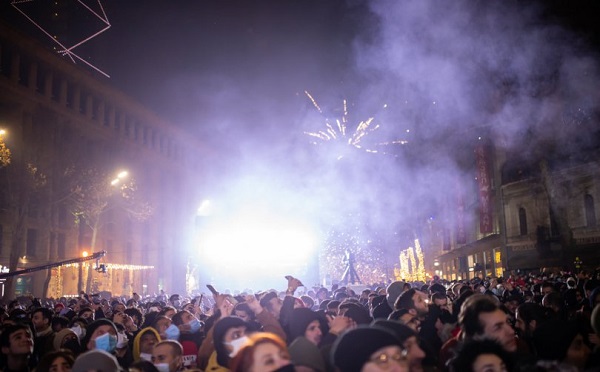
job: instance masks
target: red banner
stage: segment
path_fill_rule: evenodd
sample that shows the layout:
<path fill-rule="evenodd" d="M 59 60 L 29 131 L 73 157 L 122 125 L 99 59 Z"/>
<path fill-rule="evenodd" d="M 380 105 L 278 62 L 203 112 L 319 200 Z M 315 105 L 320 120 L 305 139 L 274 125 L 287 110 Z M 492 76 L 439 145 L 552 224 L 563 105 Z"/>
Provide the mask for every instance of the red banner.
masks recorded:
<path fill-rule="evenodd" d="M 480 233 L 489 233 L 493 232 L 493 217 L 491 197 L 491 187 L 489 167 L 489 157 L 485 147 L 482 145 L 478 145 L 475 149 L 476 164 L 477 170 L 477 177 L 479 189 L 480 203 Z"/>

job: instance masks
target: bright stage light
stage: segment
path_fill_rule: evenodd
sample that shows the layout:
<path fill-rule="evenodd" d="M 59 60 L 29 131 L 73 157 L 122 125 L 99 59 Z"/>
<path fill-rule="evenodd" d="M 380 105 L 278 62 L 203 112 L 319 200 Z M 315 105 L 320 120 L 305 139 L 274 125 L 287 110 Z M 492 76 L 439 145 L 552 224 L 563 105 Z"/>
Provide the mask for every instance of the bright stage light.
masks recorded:
<path fill-rule="evenodd" d="M 277 215 L 267 216 L 254 214 L 241 215 L 232 219 L 222 220 L 207 226 L 200 239 L 199 254 L 201 266 L 206 268 L 205 272 L 210 274 L 208 280 L 220 290 L 227 288 L 243 290 L 247 288 L 255 290 L 273 288 L 284 290 L 286 286 L 285 275 L 307 277 L 315 252 L 316 238 L 311 226 L 305 222 L 283 218 Z"/>

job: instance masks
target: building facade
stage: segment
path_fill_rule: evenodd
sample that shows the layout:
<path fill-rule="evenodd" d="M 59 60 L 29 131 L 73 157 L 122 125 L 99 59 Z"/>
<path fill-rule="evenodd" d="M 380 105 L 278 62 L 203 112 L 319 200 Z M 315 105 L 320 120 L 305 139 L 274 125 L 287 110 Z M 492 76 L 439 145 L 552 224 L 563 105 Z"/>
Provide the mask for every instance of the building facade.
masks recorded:
<path fill-rule="evenodd" d="M 600 156 L 596 150 L 585 150 L 585 157 L 578 153 L 570 157 L 524 159 L 517 154 L 508 154 L 490 143 L 486 167 L 490 174 L 489 191 L 491 218 L 490 228 L 484 231 L 482 221 L 486 217 L 482 210 L 482 198 L 479 188 L 481 173 L 475 160 L 471 172 L 476 183 L 459 198 L 459 202 L 451 203 L 446 214 L 451 216 L 447 231 L 438 230 L 438 234 L 446 236 L 437 245 L 433 244 L 431 254 L 434 258 L 429 267 L 430 272 L 448 280 L 460 280 L 491 276 L 502 277 L 518 271 L 525 272 L 549 268 L 556 270 L 572 271 L 585 268 L 595 270 L 600 262 L 600 227 L 597 223 L 597 217 L 600 180 Z"/>
<path fill-rule="evenodd" d="M 152 295 L 162 289 L 169 292 L 185 290 L 185 263 L 194 221 L 197 190 L 194 181 L 201 178 L 201 160 L 205 153 L 201 144 L 111 86 L 108 82 L 61 58 L 33 40 L 0 23 L 0 129 L 4 131 L 1 139 L 10 153 L 10 163 L 0 167 L 0 263 L 3 271 L 30 268 L 104 250 L 108 253 L 101 261 L 78 265 L 65 266 L 18 276 L 14 295 L 32 294 L 36 296 L 76 295 L 79 289 L 107 291 L 117 295 L 129 295 L 134 292 Z M 136 216 L 121 199 L 120 192 L 111 193 L 104 183 L 123 170 L 135 181 L 135 199 L 149 207 L 145 216 Z M 94 218 L 83 219 L 80 211 L 82 201 L 96 208 Z M 73 202 L 73 192 L 79 195 L 79 210 Z M 104 273 L 93 269 L 103 263 L 108 270 Z M 105 190 L 93 195 L 90 190 Z"/>

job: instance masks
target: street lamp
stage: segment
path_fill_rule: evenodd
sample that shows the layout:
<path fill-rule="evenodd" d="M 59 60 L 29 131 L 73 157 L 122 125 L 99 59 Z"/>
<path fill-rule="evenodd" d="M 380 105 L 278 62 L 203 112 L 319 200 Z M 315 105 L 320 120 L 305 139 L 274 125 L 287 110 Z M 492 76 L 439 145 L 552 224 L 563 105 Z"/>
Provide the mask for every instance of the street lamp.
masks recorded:
<path fill-rule="evenodd" d="M 124 170 L 118 173 L 116 178 L 111 181 L 111 185 L 114 186 L 116 185 L 128 176 L 128 172 Z"/>

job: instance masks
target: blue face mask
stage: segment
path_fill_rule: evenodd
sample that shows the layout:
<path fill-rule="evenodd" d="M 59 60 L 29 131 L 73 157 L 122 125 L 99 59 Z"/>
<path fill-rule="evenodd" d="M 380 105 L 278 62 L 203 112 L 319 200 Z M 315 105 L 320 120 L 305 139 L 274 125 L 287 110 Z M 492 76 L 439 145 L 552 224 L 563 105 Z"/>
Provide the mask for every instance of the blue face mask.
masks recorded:
<path fill-rule="evenodd" d="M 95 348 L 103 350 L 109 353 L 111 353 L 115 350 L 117 343 L 117 337 L 108 333 L 105 333 L 95 339 Z"/>
<path fill-rule="evenodd" d="M 180 331 L 178 327 L 176 325 L 172 324 L 166 329 L 165 333 L 167 337 L 167 339 L 172 340 L 178 340 L 180 335 Z"/>
<path fill-rule="evenodd" d="M 202 325 L 202 323 L 197 319 L 195 319 L 189 323 L 191 333 L 195 333 L 199 331 Z"/>

